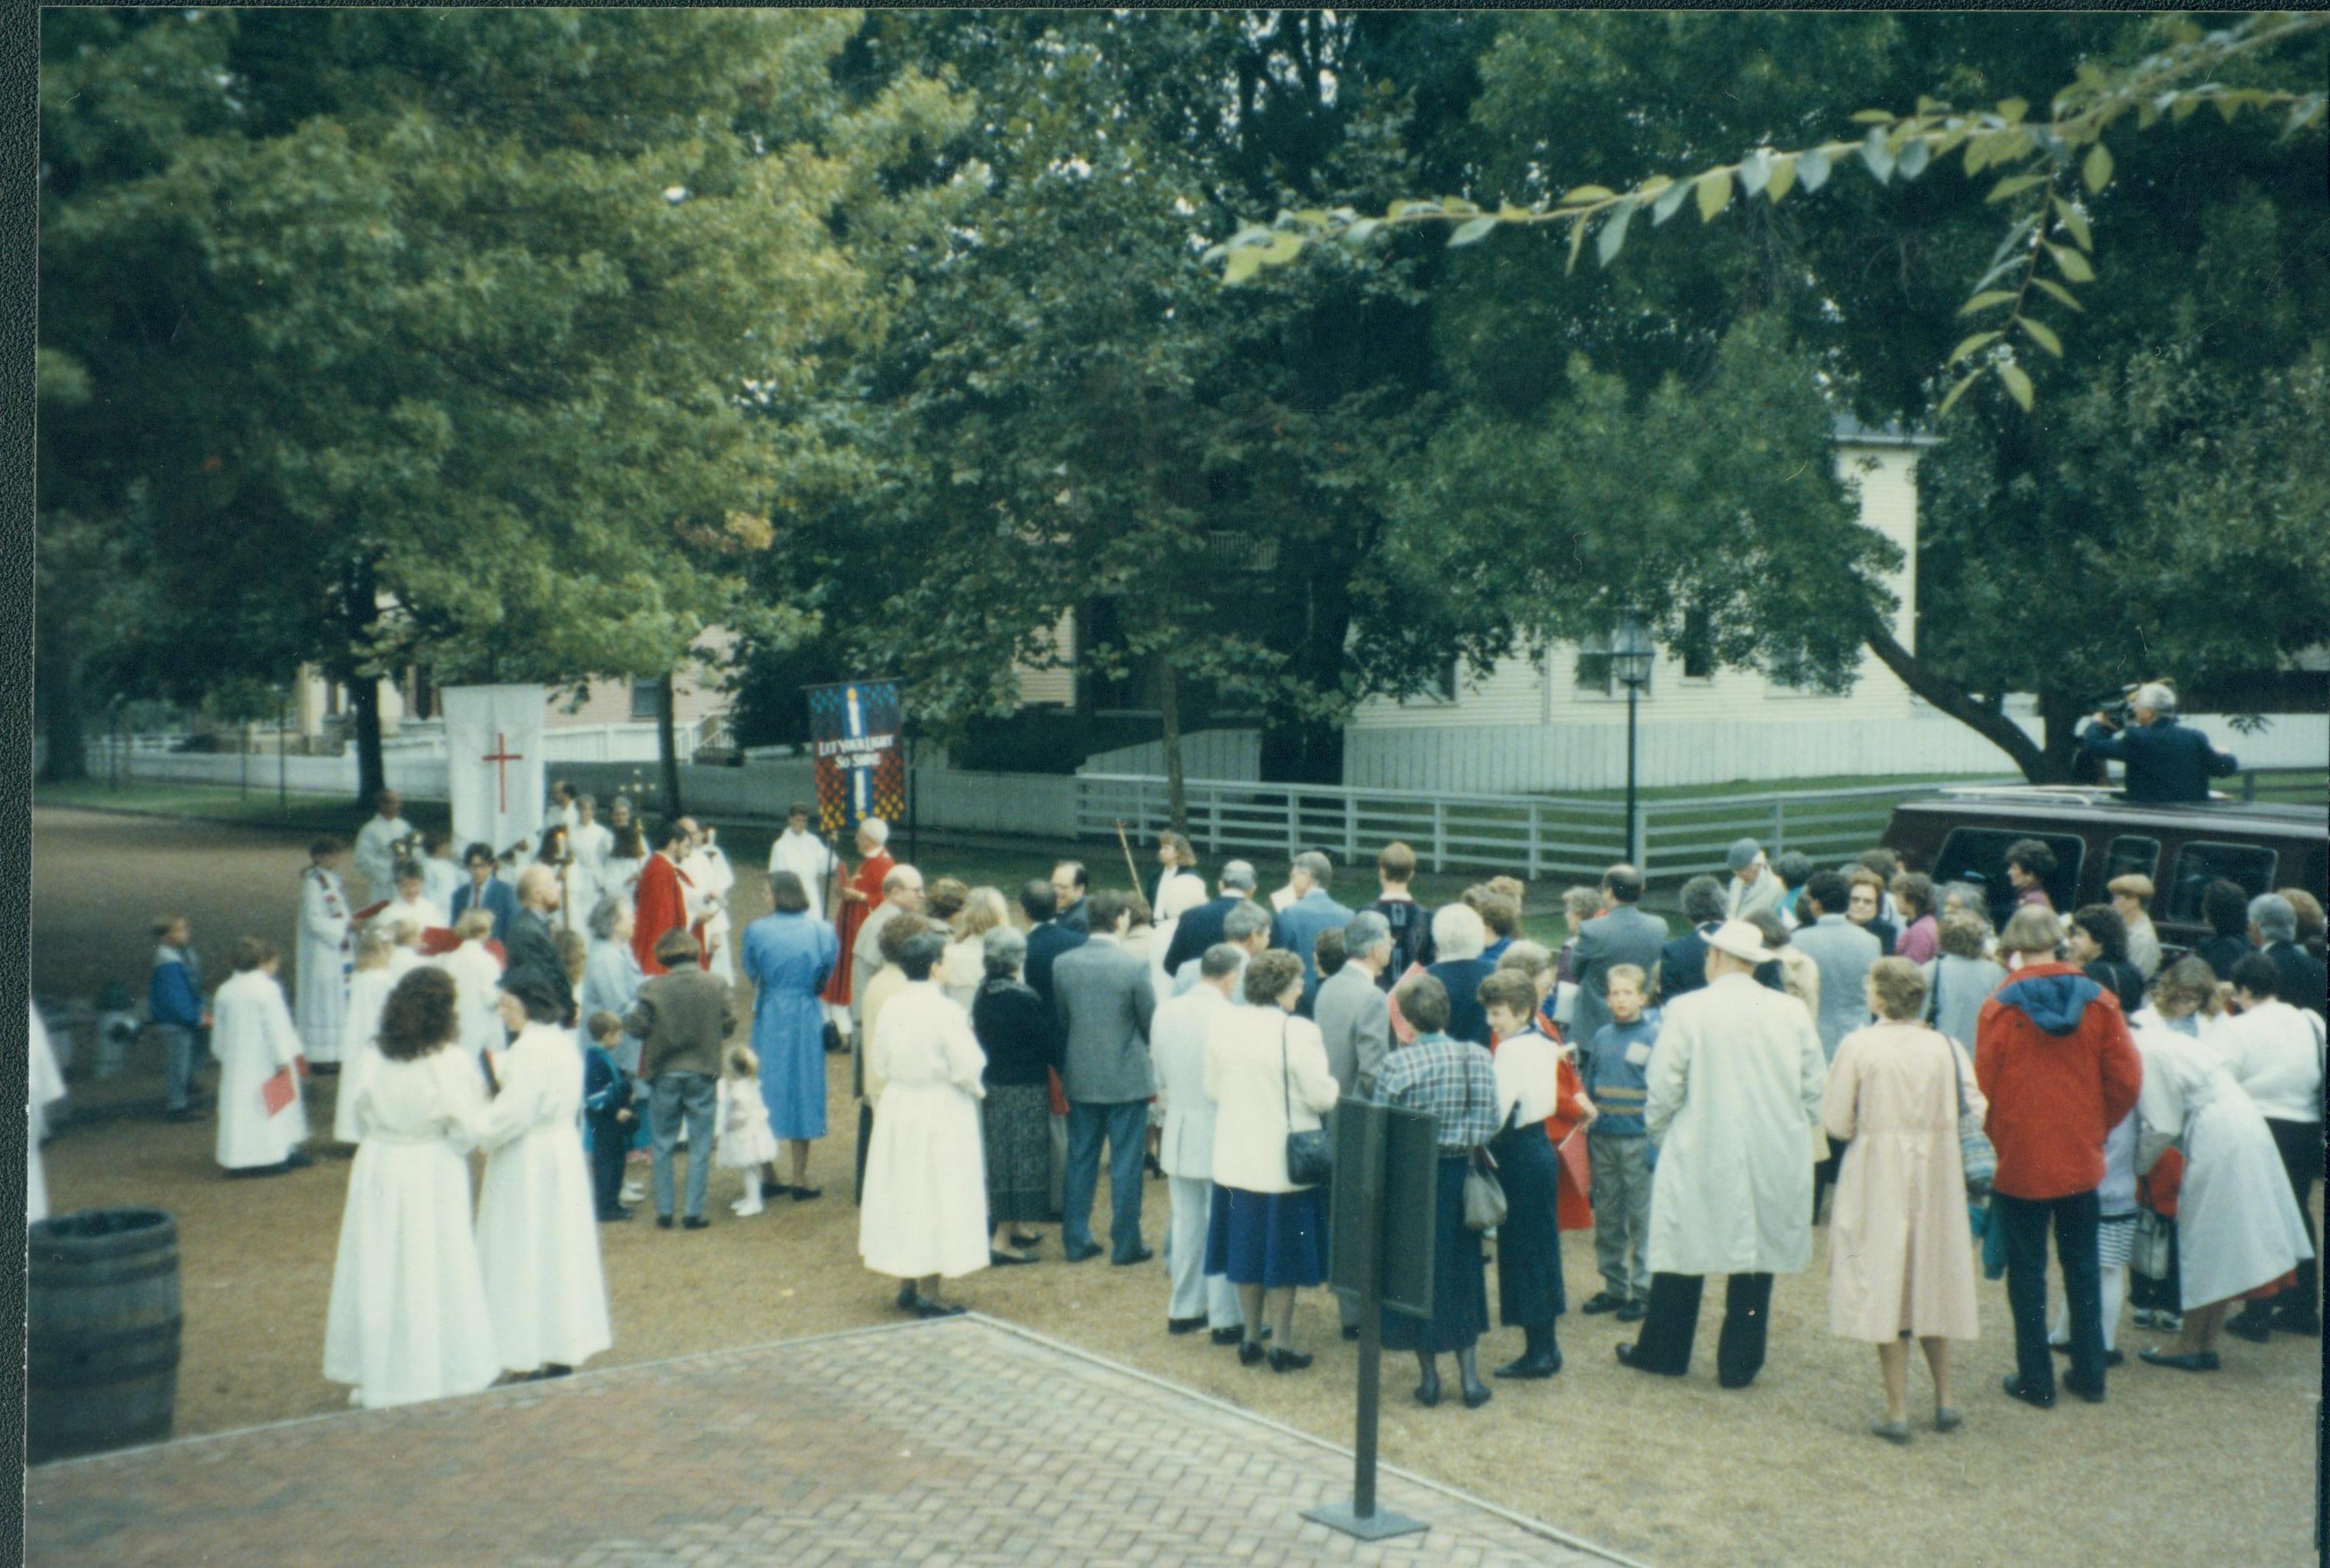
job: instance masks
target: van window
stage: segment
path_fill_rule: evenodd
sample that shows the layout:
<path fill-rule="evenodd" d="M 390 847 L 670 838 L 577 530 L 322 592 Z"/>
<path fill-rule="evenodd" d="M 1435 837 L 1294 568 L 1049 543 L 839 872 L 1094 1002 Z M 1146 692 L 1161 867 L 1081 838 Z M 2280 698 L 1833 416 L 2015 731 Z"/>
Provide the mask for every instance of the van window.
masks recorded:
<path fill-rule="evenodd" d="M 2005 853 L 2015 842 L 2034 837 L 2048 845 L 2058 859 L 2057 870 L 2046 882 L 2047 891 L 2057 911 L 2066 912 L 2074 907 L 2086 843 L 2077 836 L 1959 827 L 1948 832 L 1931 874 L 1937 885 L 1957 881 L 1970 882 L 1984 889 L 1994 924 L 2002 927 L 2015 907 L 2017 895 L 2005 873 Z"/>
<path fill-rule="evenodd" d="M 2102 880 L 2104 885 L 2123 875 L 2141 874 L 2155 881 L 2156 889 L 2161 846 L 2159 841 L 2150 837 L 2122 836 L 2111 840 L 2107 852 L 2107 864 Z"/>
<path fill-rule="evenodd" d="M 2205 923 L 2202 897 L 2207 883 L 2221 877 L 2239 884 L 2251 899 L 2273 888 L 2278 855 L 2273 850 L 2236 844 L 2192 841 L 2182 846 L 2177 856 L 2167 906 L 2171 921 Z"/>

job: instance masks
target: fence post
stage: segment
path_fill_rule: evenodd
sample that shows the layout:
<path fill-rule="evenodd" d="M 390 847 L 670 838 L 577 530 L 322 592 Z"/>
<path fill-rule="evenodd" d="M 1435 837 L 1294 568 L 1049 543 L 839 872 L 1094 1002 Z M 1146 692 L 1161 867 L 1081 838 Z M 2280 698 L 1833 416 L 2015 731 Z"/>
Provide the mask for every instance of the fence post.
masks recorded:
<path fill-rule="evenodd" d="M 1650 801 L 1639 801 L 1631 828 L 1634 841 L 1628 845 L 1629 858 L 1647 883 L 1650 874 L 1647 845 L 1650 836 L 1652 819 L 1655 808 Z"/>
<path fill-rule="evenodd" d="M 1300 790 L 1290 788 L 1286 799 L 1286 853 L 1290 864 L 1294 856 L 1300 853 L 1300 821 L 1302 806 Z"/>
<path fill-rule="evenodd" d="M 2254 802 L 2256 797 L 2257 775 L 2255 770 L 2243 772 L 2242 799 L 2246 802 Z"/>
<path fill-rule="evenodd" d="M 1785 802 L 1776 800 L 1772 806 L 1771 855 L 1776 857 L 1785 847 Z"/>
<path fill-rule="evenodd" d="M 1222 848 L 1222 801 L 1220 789 L 1216 788 L 1208 789 L 1208 830 L 1209 851 L 1218 857 Z"/>
<path fill-rule="evenodd" d="M 1433 868 L 1435 873 L 1445 871 L 1446 845 L 1445 800 L 1435 798 L 1433 804 L 1432 843 Z"/>
<path fill-rule="evenodd" d="M 1344 798 L 1345 815 L 1343 848 L 1347 864 L 1355 862 L 1359 856 L 1358 837 L 1358 812 L 1356 796 L 1346 791 Z"/>
<path fill-rule="evenodd" d="M 1540 802 L 1533 800 L 1529 805 L 1527 829 L 1527 846 L 1525 861 L 1525 877 L 1534 880 L 1539 873 L 1541 834 Z"/>

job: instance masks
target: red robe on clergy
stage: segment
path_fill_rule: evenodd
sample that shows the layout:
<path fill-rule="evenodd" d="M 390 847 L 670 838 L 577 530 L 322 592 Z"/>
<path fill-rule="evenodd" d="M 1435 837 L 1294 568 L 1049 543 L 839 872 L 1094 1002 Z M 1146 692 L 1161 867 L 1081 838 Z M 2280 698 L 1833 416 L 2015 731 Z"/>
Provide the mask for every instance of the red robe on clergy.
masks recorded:
<path fill-rule="evenodd" d="M 659 852 L 649 855 L 639 872 L 635 898 L 635 926 L 631 945 L 644 976 L 654 977 L 668 971 L 654 957 L 654 946 L 667 931 L 688 926 L 687 890 L 693 883 L 666 856 Z"/>
<path fill-rule="evenodd" d="M 878 850 L 863 863 L 849 885 L 866 895 L 863 902 L 843 898 L 836 911 L 834 923 L 838 943 L 838 957 L 820 999 L 838 1006 L 848 1005 L 852 999 L 852 961 L 856 940 L 864 921 L 883 902 L 883 883 L 896 864 L 886 850 Z"/>

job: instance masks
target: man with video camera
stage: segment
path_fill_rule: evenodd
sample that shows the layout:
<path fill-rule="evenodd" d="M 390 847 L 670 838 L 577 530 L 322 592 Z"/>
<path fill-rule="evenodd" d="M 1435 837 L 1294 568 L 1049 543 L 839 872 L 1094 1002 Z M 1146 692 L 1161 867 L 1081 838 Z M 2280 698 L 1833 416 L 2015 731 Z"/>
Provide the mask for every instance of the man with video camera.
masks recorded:
<path fill-rule="evenodd" d="M 2130 801 L 2155 803 L 2206 802 L 2210 798 L 2209 779 L 2238 771 L 2236 758 L 2216 751 L 2202 732 L 2183 729 L 2176 723 L 2174 690 L 2164 682 L 2149 682 L 2133 688 L 2126 702 L 2127 727 L 2106 712 L 2097 712 L 2079 734 L 2083 751 L 2089 758 L 2119 760 L 2124 765 L 2123 796 Z"/>

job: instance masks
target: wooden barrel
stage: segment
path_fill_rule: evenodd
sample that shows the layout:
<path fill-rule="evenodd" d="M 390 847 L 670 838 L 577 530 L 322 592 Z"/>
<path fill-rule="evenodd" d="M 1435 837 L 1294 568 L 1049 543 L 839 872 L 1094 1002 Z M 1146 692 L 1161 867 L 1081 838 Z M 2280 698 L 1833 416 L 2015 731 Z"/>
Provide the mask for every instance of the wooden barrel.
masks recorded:
<path fill-rule="evenodd" d="M 172 1426 L 182 1327 L 176 1223 L 168 1214 L 148 1209 L 88 1210 L 31 1225 L 28 1248 L 27 1461 L 33 1463 L 167 1439 Z"/>

